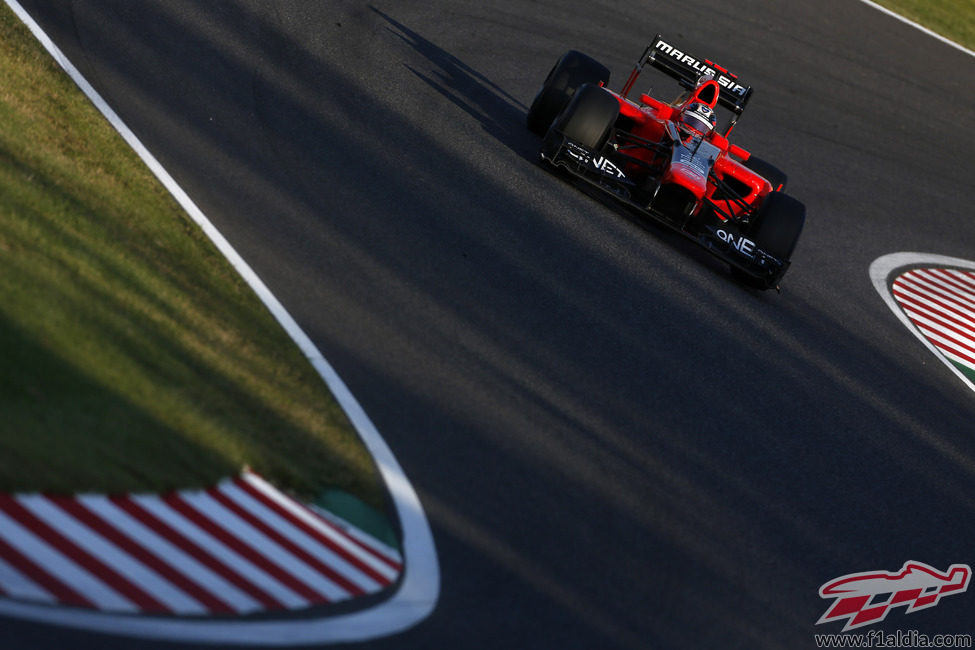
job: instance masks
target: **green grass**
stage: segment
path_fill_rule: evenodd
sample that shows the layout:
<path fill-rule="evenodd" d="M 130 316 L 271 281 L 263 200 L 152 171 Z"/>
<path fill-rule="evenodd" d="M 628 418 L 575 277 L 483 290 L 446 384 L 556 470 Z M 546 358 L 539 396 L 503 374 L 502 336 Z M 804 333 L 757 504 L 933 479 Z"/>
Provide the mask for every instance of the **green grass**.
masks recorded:
<path fill-rule="evenodd" d="M 371 459 L 317 373 L 228 263 L 9 10 L 0 3 L 0 491 L 153 491 L 207 485 L 248 465 L 280 485 L 309 498 L 330 487 L 345 490 L 378 507 L 384 493 Z"/>
<path fill-rule="evenodd" d="M 874 0 L 879 4 L 930 29 L 935 32 L 969 49 L 975 50 L 975 0 Z"/>

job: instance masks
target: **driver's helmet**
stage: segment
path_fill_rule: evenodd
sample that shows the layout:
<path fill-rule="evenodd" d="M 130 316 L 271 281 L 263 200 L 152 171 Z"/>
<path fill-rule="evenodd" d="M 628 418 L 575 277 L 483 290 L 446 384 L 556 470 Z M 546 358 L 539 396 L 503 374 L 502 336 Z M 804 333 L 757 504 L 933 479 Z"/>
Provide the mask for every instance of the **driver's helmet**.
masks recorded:
<path fill-rule="evenodd" d="M 705 135 L 712 131 L 716 124 L 716 120 L 714 110 L 706 104 L 698 102 L 693 102 L 681 111 L 680 118 L 683 124 L 697 132 Z"/>

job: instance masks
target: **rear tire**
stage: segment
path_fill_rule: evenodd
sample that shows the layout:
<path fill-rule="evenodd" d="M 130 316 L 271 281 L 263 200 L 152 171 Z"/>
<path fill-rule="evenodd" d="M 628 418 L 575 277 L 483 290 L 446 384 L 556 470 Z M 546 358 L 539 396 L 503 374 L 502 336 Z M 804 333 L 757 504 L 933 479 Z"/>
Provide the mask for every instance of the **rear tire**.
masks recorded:
<path fill-rule="evenodd" d="M 606 143 L 610 130 L 614 125 L 619 113 L 619 102 L 614 96 L 597 85 L 585 84 L 576 92 L 571 101 L 552 126 L 552 129 L 577 142 L 589 150 L 598 152 Z"/>
<path fill-rule="evenodd" d="M 566 107 L 578 88 L 587 83 L 599 83 L 608 84 L 610 73 L 608 68 L 583 53 L 572 50 L 564 54 L 553 67 L 533 101 L 527 115 L 527 125 L 530 130 L 539 135 L 544 135 L 560 112 Z"/>

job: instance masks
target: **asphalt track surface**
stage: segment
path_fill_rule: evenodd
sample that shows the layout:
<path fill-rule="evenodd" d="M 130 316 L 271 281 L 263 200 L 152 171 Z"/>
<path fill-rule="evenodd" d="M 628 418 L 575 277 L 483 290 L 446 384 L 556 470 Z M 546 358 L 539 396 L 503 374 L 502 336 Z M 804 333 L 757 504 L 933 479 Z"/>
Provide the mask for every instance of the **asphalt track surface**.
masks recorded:
<path fill-rule="evenodd" d="M 80 1 L 22 3 L 259 274 L 335 367 L 382 432 L 420 496 L 434 531 L 442 572 L 441 601 L 431 617 L 405 633 L 365 648 L 806 648 L 817 632 L 839 632 L 839 625 L 814 626 L 830 603 L 818 597 L 819 585 L 845 573 L 898 569 L 910 559 L 942 569 L 953 563 L 975 564 L 975 397 L 898 322 L 870 284 L 868 265 L 888 252 L 917 251 L 971 259 L 975 254 L 972 162 L 975 146 L 975 60 L 859 2 L 690 1 L 680 5 L 601 1 L 393 2 L 150 2 Z M 633 220 L 579 193 L 535 163 L 538 140 L 524 128 L 524 111 L 555 58 L 569 47 L 585 51 L 609 65 L 616 86 L 656 31 L 737 72 L 756 92 L 732 140 L 789 172 L 789 192 L 807 204 L 807 226 L 780 294 L 743 289 L 720 264 L 674 234 Z M 4 647 L 157 648 L 151 644 L 3 620 Z M 915 614 L 894 611 L 878 629 L 975 634 L 971 593 Z"/>

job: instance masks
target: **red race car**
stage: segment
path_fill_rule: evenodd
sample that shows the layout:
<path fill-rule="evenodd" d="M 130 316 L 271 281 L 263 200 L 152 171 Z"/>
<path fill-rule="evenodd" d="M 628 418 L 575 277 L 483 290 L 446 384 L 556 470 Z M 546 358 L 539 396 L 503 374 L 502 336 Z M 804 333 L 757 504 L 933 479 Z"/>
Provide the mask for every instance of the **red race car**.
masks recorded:
<path fill-rule="evenodd" d="M 609 69 L 583 53 L 570 50 L 558 60 L 533 101 L 527 116 L 528 127 L 543 138 L 540 154 L 543 161 L 612 196 L 617 201 L 683 233 L 732 266 L 733 273 L 748 284 L 763 289 L 776 287 L 786 271 L 805 221 L 805 205 L 783 192 L 787 175 L 727 140 L 752 94 L 752 88 L 741 83 L 736 75 L 710 61 L 694 57 L 658 36 L 644 52 L 619 93 L 608 89 Z M 642 93 L 635 102 L 628 96 L 647 63 L 677 80 L 684 90 L 674 101 L 668 103 Z M 729 114 L 725 124 L 717 126 L 717 109 Z"/>

